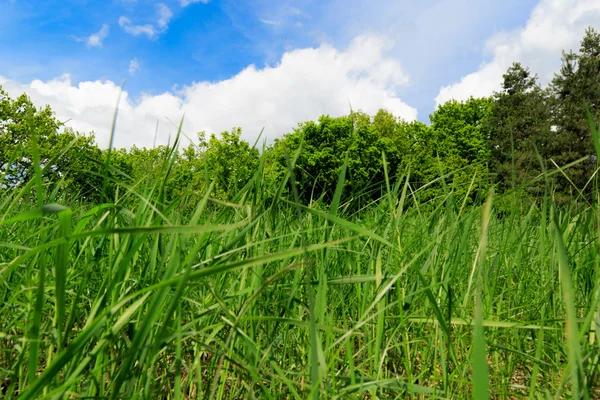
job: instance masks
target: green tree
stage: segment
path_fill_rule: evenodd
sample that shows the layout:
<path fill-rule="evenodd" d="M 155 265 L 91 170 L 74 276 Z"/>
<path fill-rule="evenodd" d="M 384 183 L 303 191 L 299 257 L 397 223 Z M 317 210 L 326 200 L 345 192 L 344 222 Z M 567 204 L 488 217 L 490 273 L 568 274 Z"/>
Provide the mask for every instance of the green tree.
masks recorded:
<path fill-rule="evenodd" d="M 253 175 L 258 165 L 259 157 L 259 150 L 250 146 L 249 143 L 241 139 L 242 132 L 241 128 L 235 128 L 230 131 L 225 131 L 220 134 L 220 138 L 213 134 L 211 135 L 209 140 L 205 142 L 203 133 L 199 134 L 200 146 L 206 148 L 206 152 L 198 154 L 205 164 L 210 176 L 216 178 L 216 193 L 222 197 L 227 198 L 232 196 L 245 186 L 245 185 Z"/>
<path fill-rule="evenodd" d="M 552 110 L 554 127 L 551 142 L 552 146 L 551 153 L 552 158 L 560 167 L 583 157 L 590 157 L 588 161 L 574 166 L 566 171 L 574 185 L 580 190 L 584 188 L 595 168 L 594 149 L 589 124 L 586 113 L 586 106 L 588 106 L 596 125 L 600 118 L 600 32 L 590 27 L 586 31 L 580 47 L 579 53 L 563 53 L 562 64 L 560 72 L 556 74 L 551 85 L 551 90 L 553 95 Z M 567 179 L 563 179 L 559 177 L 556 181 L 558 196 L 558 201 L 567 202 L 574 189 Z M 587 190 L 592 190 L 590 185 Z"/>
<path fill-rule="evenodd" d="M 401 123 L 400 129 L 408 139 L 408 147 L 403 155 L 403 158 L 399 166 L 399 172 L 404 173 L 410 173 L 410 182 L 414 190 L 421 189 L 439 177 L 440 173 L 439 162 L 435 148 L 435 138 L 433 130 L 431 126 L 419 121 L 414 121 L 409 123 L 405 122 Z M 440 185 L 431 185 L 417 193 L 419 200 L 423 202 L 436 197 L 443 193 Z"/>
<path fill-rule="evenodd" d="M 40 148 L 43 146 L 47 149 L 48 145 L 48 139 L 54 135 L 62 125 L 56 118 L 49 107 L 38 110 L 28 97 L 24 94 L 13 100 L 0 86 L 0 167 L 3 171 L 6 183 L 11 186 L 18 185 L 28 181 L 33 173 L 32 141 L 35 140 Z M 45 164 L 42 153 L 49 153 L 44 149 L 40 149 L 41 165 Z"/>
<path fill-rule="evenodd" d="M 103 163 L 104 157 L 102 151 L 96 146 L 94 134 L 85 135 L 66 128 L 63 132 L 50 135 L 47 142 L 42 146 L 44 161 L 54 157 L 58 153 L 62 155 L 56 159 L 52 170 L 56 175 L 49 179 L 56 180 L 59 176 L 65 181 L 65 193 L 72 199 L 83 199 L 93 202 L 99 201 L 101 195 Z"/>
<path fill-rule="evenodd" d="M 285 135 L 282 139 L 276 140 L 269 150 L 269 156 L 275 166 L 271 168 L 275 177 L 281 177 L 287 169 L 288 158 L 301 148 L 296 164 L 295 178 L 302 200 L 307 203 L 313 200 L 322 199 L 329 201 L 332 197 L 338 182 L 340 171 L 348 153 L 347 174 L 344 190 L 344 199 L 352 198 L 356 201 L 367 201 L 380 196 L 384 177 L 382 162 L 382 154 L 386 149 L 382 135 L 385 134 L 388 145 L 392 142 L 397 123 L 391 115 L 380 112 L 376 125 L 367 114 L 359 111 L 346 116 L 332 117 L 323 114 L 317 122 L 309 121 L 301 124 L 292 132 Z M 400 158 L 395 154 L 391 157 L 395 160 Z"/>
<path fill-rule="evenodd" d="M 502 90 L 494 94 L 495 101 L 491 108 L 491 112 L 483 126 L 484 133 L 487 138 L 491 153 L 490 170 L 495 177 L 495 182 L 500 192 L 505 192 L 530 181 L 542 172 L 536 153 L 536 149 L 543 158 L 548 157 L 550 148 L 551 116 L 547 93 L 540 88 L 537 82 L 537 76 L 532 74 L 529 69 L 518 63 L 514 63 L 503 76 Z M 536 185 L 527 186 L 527 192 L 538 197 L 544 190 L 543 181 Z"/>
<path fill-rule="evenodd" d="M 474 201 L 481 192 L 486 192 L 489 186 L 489 175 L 488 164 L 490 156 L 490 152 L 484 132 L 483 126 L 490 113 L 493 102 L 492 98 L 471 98 L 463 103 L 453 100 L 442 105 L 430 116 L 432 131 L 427 144 L 432 156 L 437 161 L 427 161 L 425 168 L 432 170 L 432 163 L 437 164 L 438 171 L 444 174 L 444 179 L 459 201 L 466 199 L 468 203 Z M 472 181 L 474 186 L 469 193 Z"/>
<path fill-rule="evenodd" d="M 420 122 L 408 122 L 395 116 L 386 110 L 380 109 L 372 119 L 373 128 L 377 133 L 381 147 L 385 154 L 390 174 L 391 174 L 393 179 L 397 173 L 405 173 L 403 167 L 407 164 L 414 149 L 411 149 L 414 143 L 419 130 Z"/>
<path fill-rule="evenodd" d="M 48 106 L 38 110 L 24 93 L 13 101 L 0 86 L 0 166 L 3 172 L 5 186 L 18 186 L 30 180 L 34 174 L 33 159 L 33 142 L 37 143 L 40 165 L 46 168 L 43 177 L 44 181 L 49 182 L 63 181 L 64 191 L 70 198 L 82 198 L 93 201 L 97 200 L 101 189 L 102 153 L 95 144 L 94 134 L 86 136 L 69 129 L 59 131 L 63 126 Z"/>
<path fill-rule="evenodd" d="M 183 149 L 179 155 L 176 167 L 172 173 L 172 185 L 174 191 L 183 192 L 187 191 L 202 195 L 207 188 L 207 185 L 213 177 L 207 175 L 208 169 L 205 163 L 205 156 L 206 148 L 198 146 L 196 143 L 190 143 L 187 147 Z M 206 144 L 204 133 L 199 133 L 199 142 Z"/>
<path fill-rule="evenodd" d="M 274 175 L 278 180 L 284 175 L 288 168 L 288 161 L 300 148 L 300 152 L 296 161 L 294 174 L 296 186 L 303 201 L 309 203 L 313 198 L 317 199 L 324 195 L 331 196 L 339 171 L 344 161 L 344 156 L 347 149 L 348 139 L 353 129 L 352 122 L 349 118 L 334 118 L 324 115 L 319 118 L 318 122 L 308 121 L 300 124 L 290 133 L 285 134 L 283 138 L 275 140 L 269 151 L 274 162 Z"/>

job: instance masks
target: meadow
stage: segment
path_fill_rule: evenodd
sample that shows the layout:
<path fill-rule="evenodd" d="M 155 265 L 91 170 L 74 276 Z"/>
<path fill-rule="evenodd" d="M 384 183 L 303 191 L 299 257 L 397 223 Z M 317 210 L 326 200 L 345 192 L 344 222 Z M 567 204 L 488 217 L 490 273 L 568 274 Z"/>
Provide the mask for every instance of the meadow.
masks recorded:
<path fill-rule="evenodd" d="M 353 199 L 342 199 L 346 165 L 342 168 L 332 202 L 301 203 L 294 183 L 292 167 L 276 185 L 264 179 L 264 156 L 247 184 L 227 201 L 212 196 L 213 183 L 203 192 L 189 190 L 170 200 L 165 192 L 172 165 L 172 154 L 165 156 L 159 176 L 129 184 L 116 170 L 109 177 L 118 190 L 94 205 L 63 190 L 61 181 L 49 183 L 42 179 L 47 166 L 36 165 L 32 180 L 19 187 L 5 187 L 0 202 L 0 388 L 4 398 L 218 399 L 399 398 L 599 398 L 600 288 L 600 196 L 567 205 L 556 205 L 550 183 L 541 201 L 525 207 L 509 195 L 490 194 L 482 204 L 470 205 L 447 187 L 444 194 L 422 204 L 407 175 L 391 184 L 387 174 L 382 197 L 357 208 Z M 494 205 L 512 201 L 515 205 L 501 210 Z M 539 177 L 543 181 L 559 169 Z"/>

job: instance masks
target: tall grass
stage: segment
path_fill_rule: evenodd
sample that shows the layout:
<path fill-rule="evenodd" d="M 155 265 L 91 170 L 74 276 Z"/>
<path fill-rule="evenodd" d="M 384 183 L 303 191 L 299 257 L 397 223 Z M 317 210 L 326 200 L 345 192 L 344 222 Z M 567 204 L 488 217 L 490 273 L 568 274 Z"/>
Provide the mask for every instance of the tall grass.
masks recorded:
<path fill-rule="evenodd" d="M 228 203 L 211 198 L 212 184 L 202 193 L 191 191 L 169 202 L 163 191 L 173 160 L 164 159 L 161 181 L 141 182 L 118 181 L 119 191 L 102 204 L 90 205 L 71 198 L 57 184 L 44 184 L 39 167 L 31 184 L 5 191 L 0 203 L 0 385 L 5 398 L 198 398 L 221 399 L 258 398 L 464 398 L 557 397 L 595 398 L 599 397 L 600 204 L 556 208 L 549 193 L 542 203 L 500 215 L 493 210 L 494 195 L 481 207 L 467 207 L 450 192 L 423 208 L 406 175 L 393 186 L 386 177 L 384 197 L 353 214 L 340 199 L 345 177 L 343 170 L 331 205 L 301 205 L 295 195 L 283 196 L 287 182 L 293 182 L 293 154 L 289 173 L 277 188 L 266 186 L 262 161 L 250 182 Z"/>

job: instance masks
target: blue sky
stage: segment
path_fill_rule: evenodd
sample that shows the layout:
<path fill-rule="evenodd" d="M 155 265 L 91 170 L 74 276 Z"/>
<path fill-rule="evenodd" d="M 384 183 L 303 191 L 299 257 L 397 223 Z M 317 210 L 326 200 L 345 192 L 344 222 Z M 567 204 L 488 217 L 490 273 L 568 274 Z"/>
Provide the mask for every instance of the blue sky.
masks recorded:
<path fill-rule="evenodd" d="M 247 94 L 245 90 L 255 76 L 250 73 L 243 86 L 239 74 L 253 64 L 257 74 L 267 68 L 269 72 L 259 76 L 268 91 L 284 80 L 301 77 L 303 84 L 283 86 L 281 90 L 293 89 L 301 93 L 287 94 L 298 103 L 295 108 L 285 105 L 285 122 L 277 123 L 268 136 L 280 135 L 295 116 L 293 109 L 302 110 L 303 89 L 308 102 L 319 103 L 310 77 L 319 74 L 319 57 L 326 57 L 332 69 L 340 58 L 356 66 L 339 73 L 348 75 L 346 80 L 328 90 L 348 91 L 351 103 L 361 103 L 361 93 L 371 93 L 365 109 L 377 108 L 378 101 L 396 111 L 426 121 L 438 102 L 450 98 L 461 98 L 495 86 L 510 57 L 536 65 L 538 59 L 549 62 L 554 69 L 560 58 L 560 49 L 553 56 L 541 40 L 553 37 L 552 27 L 539 31 L 545 20 L 574 34 L 558 44 L 572 46 L 588 21 L 597 20 L 600 7 L 595 0 L 439 0 L 409 1 L 317 0 L 247 1 L 217 0 L 117 0 L 97 1 L 75 0 L 0 0 L 0 83 L 14 91 L 22 89 L 31 93 L 32 99 L 46 100 L 54 107 L 61 94 L 79 90 L 81 83 L 94 82 L 117 87 L 125 78 L 130 108 L 139 114 L 140 99 L 168 95 L 173 110 L 193 111 L 191 100 L 200 88 L 218 98 L 224 98 L 216 91 L 227 90 L 230 97 L 241 91 L 248 96 L 247 107 L 242 103 L 227 112 L 233 125 L 242 125 L 247 119 L 234 116 L 258 106 L 260 87 Z M 286 54 L 290 54 L 288 72 L 307 60 L 306 68 L 315 68 L 315 74 L 295 71 L 289 76 L 277 69 Z M 265 98 L 273 112 L 264 116 L 276 115 L 287 97 L 279 94 Z M 190 130 L 221 129 L 218 123 L 191 123 Z M 66 75 L 60 84 L 34 88 L 31 83 L 38 79 L 43 85 Z M 305 118 L 316 118 L 313 108 L 297 114 L 298 122 Z M 329 106 L 330 100 L 322 99 L 324 113 L 336 113 L 339 108 Z M 100 132 L 104 129 L 81 117 L 86 126 Z M 368 65 L 362 65 L 361 54 L 378 60 Z M 569 16 L 564 14 L 583 5 L 583 11 Z M 57 104 L 56 110 L 71 110 L 73 106 Z M 86 113 L 81 110 L 68 117 L 76 119 Z M 531 34 L 540 39 L 541 45 L 530 39 Z M 543 69 L 540 74 L 543 78 L 552 71 Z M 79 103 L 89 98 L 78 93 Z M 382 71 L 390 76 L 379 81 Z M 315 86 L 324 84 L 320 78 L 314 81 Z M 318 49 L 313 52 L 299 53 L 304 49 Z M 373 89 L 365 86 L 375 81 Z M 226 98 L 220 102 L 227 108 Z"/>

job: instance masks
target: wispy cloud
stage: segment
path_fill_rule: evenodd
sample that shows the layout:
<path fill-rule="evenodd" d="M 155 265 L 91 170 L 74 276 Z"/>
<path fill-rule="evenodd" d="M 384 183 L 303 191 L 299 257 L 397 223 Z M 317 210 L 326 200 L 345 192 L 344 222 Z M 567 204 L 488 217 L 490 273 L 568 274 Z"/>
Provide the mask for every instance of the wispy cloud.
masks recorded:
<path fill-rule="evenodd" d="M 128 71 L 130 76 L 134 76 L 136 72 L 140 69 L 141 69 L 142 65 L 141 61 L 140 61 L 136 58 L 137 59 L 133 59 L 130 61 Z"/>
<path fill-rule="evenodd" d="M 102 28 L 97 32 L 91 35 L 87 38 L 87 45 L 90 47 L 100 47 L 102 46 L 102 42 L 109 34 L 109 27 L 107 24 L 103 24 Z"/>
<path fill-rule="evenodd" d="M 85 42 L 88 47 L 102 47 L 103 41 L 109 34 L 109 25 L 103 24 L 100 30 L 94 33 L 87 37 L 70 36 L 71 38 L 78 42 Z"/>
<path fill-rule="evenodd" d="M 298 8 L 294 7 L 289 7 L 288 6 L 287 11 L 290 15 L 297 16 L 306 16 L 307 14 Z"/>
<path fill-rule="evenodd" d="M 127 17 L 121 16 L 119 19 L 119 24 L 123 29 L 126 32 L 135 36 L 138 36 L 144 34 L 151 38 L 155 37 L 156 31 L 152 24 L 138 25 L 133 25 L 132 21 Z"/>
<path fill-rule="evenodd" d="M 264 24 L 276 26 L 281 24 L 279 23 L 281 22 L 272 20 L 267 19 L 259 18 L 259 21 L 263 23 Z"/>
<path fill-rule="evenodd" d="M 152 24 L 134 25 L 130 18 L 123 16 L 119 17 L 119 24 L 124 31 L 135 36 L 146 35 L 149 39 L 154 39 L 160 34 L 166 31 L 173 15 L 172 11 L 164 3 L 160 3 L 156 5 L 158 18 L 156 24 L 156 26 Z"/>
<path fill-rule="evenodd" d="M 291 28 L 304 26 L 302 21 L 308 18 L 308 14 L 298 8 L 289 6 L 283 2 L 282 3 L 272 7 L 262 8 L 256 11 L 256 17 L 260 23 L 273 27 L 278 27 L 283 31 Z"/>
<path fill-rule="evenodd" d="M 179 0 L 179 5 L 180 3 L 181 7 L 187 7 L 187 6 L 192 4 L 199 3 L 207 4 L 210 0 Z"/>
<path fill-rule="evenodd" d="M 169 23 L 173 15 L 171 11 L 165 4 L 159 3 L 157 6 L 158 14 L 159 18 L 157 22 L 158 27 L 162 29 L 167 29 Z"/>

